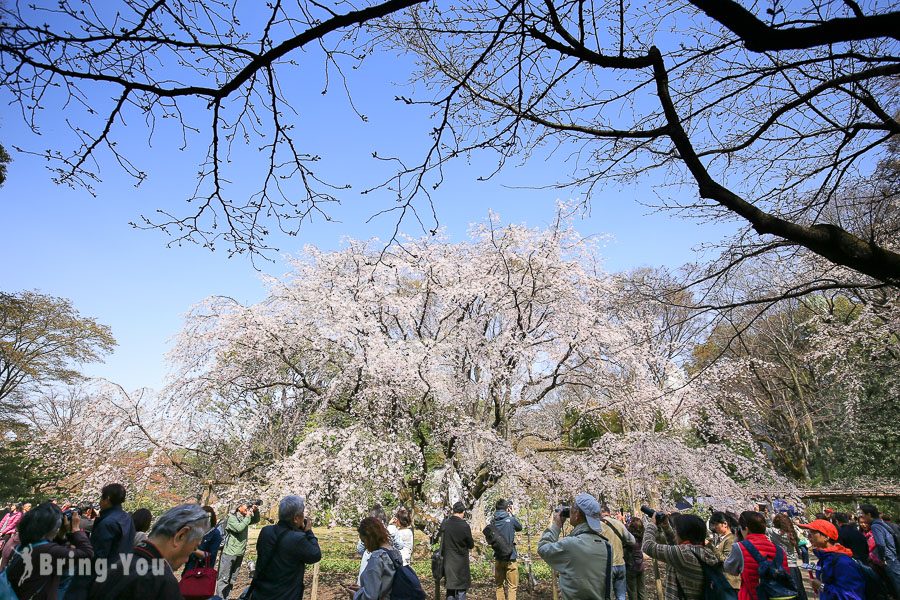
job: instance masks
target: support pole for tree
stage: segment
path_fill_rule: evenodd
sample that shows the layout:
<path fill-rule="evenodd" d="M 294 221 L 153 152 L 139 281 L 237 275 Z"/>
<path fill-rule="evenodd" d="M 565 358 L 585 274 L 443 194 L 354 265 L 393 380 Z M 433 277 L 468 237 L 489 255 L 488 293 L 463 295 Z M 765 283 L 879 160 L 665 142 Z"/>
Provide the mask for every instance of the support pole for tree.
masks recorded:
<path fill-rule="evenodd" d="M 657 600 L 664 600 L 664 592 L 659 570 L 659 560 L 654 556 L 653 561 L 655 585 Z M 651 505 L 654 509 L 658 509 L 661 500 L 660 495 L 656 489 L 651 489 L 649 492 Z M 655 516 L 653 518 L 655 522 Z"/>
<path fill-rule="evenodd" d="M 527 550 L 527 570 L 526 574 L 527 580 L 527 588 L 529 593 L 533 593 L 535 588 L 535 582 L 532 569 L 531 545 L 530 524 L 530 498 L 526 505 L 526 523 L 525 527 Z"/>
<path fill-rule="evenodd" d="M 318 584 L 320 568 L 320 563 L 316 562 L 313 567 L 312 579 L 311 592 L 310 600 L 317 600 L 318 594 Z"/>
<path fill-rule="evenodd" d="M 658 559 L 654 557 L 653 562 L 654 569 L 655 585 L 657 600 L 664 600 L 664 592 L 662 582 L 660 576 L 659 570 Z"/>

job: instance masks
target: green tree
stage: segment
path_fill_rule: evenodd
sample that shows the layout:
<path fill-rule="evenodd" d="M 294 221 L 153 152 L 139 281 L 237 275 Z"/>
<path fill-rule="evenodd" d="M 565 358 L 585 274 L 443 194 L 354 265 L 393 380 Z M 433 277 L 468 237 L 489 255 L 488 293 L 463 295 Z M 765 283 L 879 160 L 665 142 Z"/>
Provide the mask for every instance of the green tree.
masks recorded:
<path fill-rule="evenodd" d="M 6 179 L 7 175 L 7 166 L 10 161 L 11 163 L 11 158 L 5 148 L 0 144 L 0 186 L 2 186 Z"/>
<path fill-rule="evenodd" d="M 109 327 L 79 313 L 68 299 L 51 296 L 32 291 L 11 294 L 0 292 L 0 412 L 7 416 L 14 416 L 21 407 L 20 401 L 29 386 L 54 383 L 71 383 L 83 377 L 78 369 L 81 364 L 97 361 L 117 344 Z"/>
<path fill-rule="evenodd" d="M 891 326 L 900 307 L 896 293 L 885 290 L 846 295 L 842 293 L 812 295 L 801 301 L 784 302 L 764 316 L 715 328 L 706 341 L 695 348 L 693 367 L 694 373 L 716 361 L 709 374 L 717 392 L 713 419 L 723 417 L 767 450 L 780 471 L 795 479 L 822 482 L 868 477 L 900 478 L 896 457 L 900 409 L 895 402 L 900 385 L 900 346 Z M 709 439 L 713 426 L 700 431 L 702 438 Z"/>
<path fill-rule="evenodd" d="M 42 456 L 36 456 L 29 446 L 29 440 L 34 432 L 30 426 L 4 419 L 0 424 L 0 476 L 0 497 L 3 501 L 35 499 L 39 498 L 51 483 L 59 476 L 60 472 L 56 465 Z"/>

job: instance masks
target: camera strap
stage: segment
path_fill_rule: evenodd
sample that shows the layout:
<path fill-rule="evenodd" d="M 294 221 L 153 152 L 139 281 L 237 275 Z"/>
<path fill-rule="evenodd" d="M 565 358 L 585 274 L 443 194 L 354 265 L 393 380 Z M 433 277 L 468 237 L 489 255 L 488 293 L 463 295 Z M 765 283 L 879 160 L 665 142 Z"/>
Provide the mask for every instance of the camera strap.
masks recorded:
<path fill-rule="evenodd" d="M 607 593 L 612 589 L 612 547 L 607 537 L 591 529 L 588 530 L 577 533 L 576 536 L 588 534 L 596 536 L 603 540 L 606 548 L 605 580 Z"/>

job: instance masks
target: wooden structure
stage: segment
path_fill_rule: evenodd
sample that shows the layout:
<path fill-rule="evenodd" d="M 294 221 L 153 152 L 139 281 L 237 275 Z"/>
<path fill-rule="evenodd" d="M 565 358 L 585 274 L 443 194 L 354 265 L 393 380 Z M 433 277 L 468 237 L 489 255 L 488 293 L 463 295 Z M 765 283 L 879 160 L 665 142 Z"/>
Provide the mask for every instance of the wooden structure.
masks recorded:
<path fill-rule="evenodd" d="M 800 490 L 797 495 L 803 500 L 824 502 L 831 501 L 853 501 L 859 499 L 878 499 L 896 501 L 900 501 L 900 487 L 891 488 L 885 487 L 871 488 L 855 488 L 832 490 L 823 489 L 811 490 Z"/>

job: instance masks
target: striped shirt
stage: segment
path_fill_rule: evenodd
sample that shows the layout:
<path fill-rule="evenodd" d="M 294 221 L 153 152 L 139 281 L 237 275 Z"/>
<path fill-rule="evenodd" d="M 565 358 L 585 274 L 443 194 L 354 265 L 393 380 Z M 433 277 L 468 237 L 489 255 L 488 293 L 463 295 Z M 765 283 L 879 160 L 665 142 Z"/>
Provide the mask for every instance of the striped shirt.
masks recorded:
<path fill-rule="evenodd" d="M 650 519 L 645 519 L 645 528 L 642 544 L 642 549 L 644 553 L 667 564 L 664 588 L 664 600 L 703 600 L 703 571 L 701 565 L 701 560 L 708 565 L 716 565 L 719 561 L 713 550 L 704 546 L 697 546 L 689 544 L 669 545 L 657 542 L 658 530 L 656 523 Z M 679 583 L 683 593 L 679 593 Z"/>

